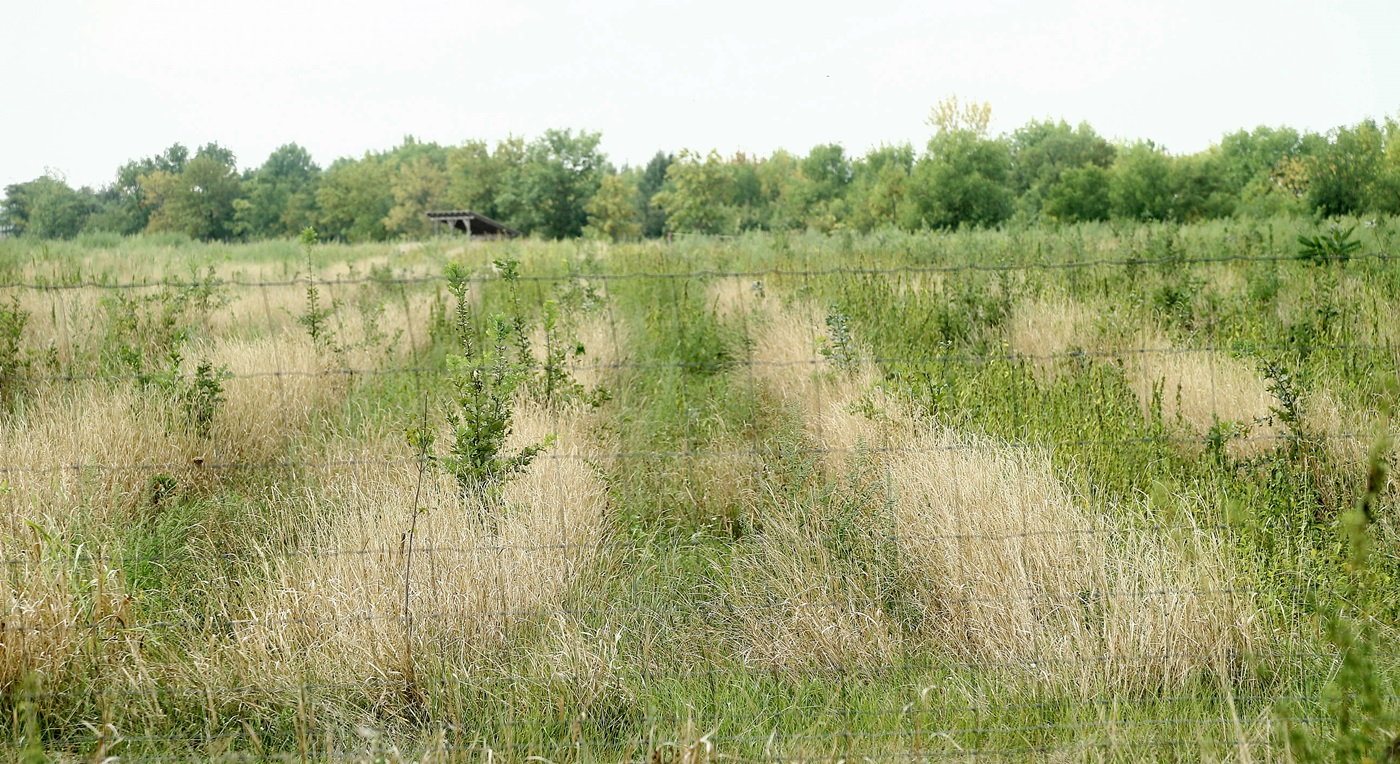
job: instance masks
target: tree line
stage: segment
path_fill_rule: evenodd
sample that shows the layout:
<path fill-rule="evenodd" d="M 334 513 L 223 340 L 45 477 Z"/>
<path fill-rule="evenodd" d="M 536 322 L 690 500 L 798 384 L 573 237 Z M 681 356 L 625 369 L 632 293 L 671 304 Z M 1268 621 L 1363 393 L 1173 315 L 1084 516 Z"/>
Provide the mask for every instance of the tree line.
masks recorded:
<path fill-rule="evenodd" d="M 991 135 L 989 105 L 946 99 L 931 111 L 932 135 L 921 151 L 909 143 L 884 145 L 855 157 L 838 144 L 816 145 L 804 156 L 780 150 L 767 157 L 659 151 L 646 165 L 615 167 L 600 150 L 600 133 L 552 129 L 531 140 L 512 136 L 493 145 L 475 139 L 451 147 L 409 138 L 390 150 L 343 158 L 323 169 L 296 143 L 278 147 L 260 166 L 239 171 L 234 153 L 214 142 L 191 152 L 181 144 L 120 166 L 112 183 L 99 189 L 70 187 L 56 172 L 5 187 L 0 222 L 11 235 L 64 239 L 91 231 L 119 233 L 174 232 L 204 240 L 243 240 L 293 236 L 310 225 L 325 237 L 354 242 L 423 237 L 432 229 L 422 212 L 432 209 L 470 209 L 545 239 L 593 236 L 617 240 L 685 233 L 727 234 L 751 230 L 869 230 L 889 225 L 911 230 L 1043 221 L 1073 222 L 1115 219 L 1188 222 L 1229 216 L 1400 214 L 1400 121 L 1371 119 L 1321 133 L 1266 127 L 1235 131 L 1201 153 L 1173 155 L 1151 141 L 1109 142 L 1086 123 L 1035 120 L 1006 134 Z"/>

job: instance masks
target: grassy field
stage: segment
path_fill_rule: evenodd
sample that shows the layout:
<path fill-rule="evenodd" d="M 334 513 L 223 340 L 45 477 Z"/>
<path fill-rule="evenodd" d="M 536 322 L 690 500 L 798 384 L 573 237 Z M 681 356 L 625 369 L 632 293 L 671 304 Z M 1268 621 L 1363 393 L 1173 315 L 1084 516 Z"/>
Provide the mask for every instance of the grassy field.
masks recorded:
<path fill-rule="evenodd" d="M 1364 221 L 1349 260 L 1297 257 L 1313 222 L 1282 220 L 1177 226 L 1097 226 L 1002 232 L 705 238 L 634 244 L 434 241 L 387 245 L 203 244 L 154 237 L 0 242 L 0 527 L 7 582 L 0 660 L 3 760 L 635 761 L 966 759 L 1292 761 L 1386 759 L 1395 748 L 1400 552 L 1387 442 L 1400 362 L 1400 221 Z"/>

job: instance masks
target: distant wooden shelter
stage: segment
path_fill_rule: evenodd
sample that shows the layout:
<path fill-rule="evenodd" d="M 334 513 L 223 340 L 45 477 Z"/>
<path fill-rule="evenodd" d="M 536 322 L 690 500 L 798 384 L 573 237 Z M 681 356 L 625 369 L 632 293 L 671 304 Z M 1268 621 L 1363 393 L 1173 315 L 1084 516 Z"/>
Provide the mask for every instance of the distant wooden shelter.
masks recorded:
<path fill-rule="evenodd" d="M 425 213 L 434 223 L 434 232 L 436 236 L 444 224 L 448 226 L 450 231 L 465 233 L 468 237 L 511 238 L 522 236 L 521 232 L 484 215 L 467 210 L 452 210 L 448 211 L 429 211 Z"/>

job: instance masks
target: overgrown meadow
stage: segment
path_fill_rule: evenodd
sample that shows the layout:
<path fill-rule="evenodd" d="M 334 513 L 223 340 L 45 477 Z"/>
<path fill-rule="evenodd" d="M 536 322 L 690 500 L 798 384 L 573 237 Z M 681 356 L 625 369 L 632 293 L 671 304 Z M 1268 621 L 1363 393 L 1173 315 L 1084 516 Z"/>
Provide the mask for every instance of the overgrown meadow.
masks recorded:
<path fill-rule="evenodd" d="M 0 703 L 5 760 L 651 761 L 920 759 L 1326 761 L 1395 756 L 1399 557 L 1389 437 L 1400 355 L 1400 221 L 1380 217 L 1333 230 L 1297 219 L 941 233 L 766 234 L 639 243 L 438 240 L 352 246 L 303 240 L 227 246 L 159 236 L 0 241 L 0 522 L 7 588 L 0 642 Z"/>

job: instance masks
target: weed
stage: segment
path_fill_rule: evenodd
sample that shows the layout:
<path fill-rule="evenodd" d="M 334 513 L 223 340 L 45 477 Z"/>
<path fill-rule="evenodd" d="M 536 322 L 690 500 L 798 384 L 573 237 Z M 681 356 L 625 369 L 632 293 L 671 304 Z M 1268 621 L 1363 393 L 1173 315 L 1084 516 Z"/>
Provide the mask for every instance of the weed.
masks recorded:
<path fill-rule="evenodd" d="M 22 338 L 29 314 L 20 307 L 18 298 L 14 297 L 10 306 L 0 305 L 0 411 L 5 410 L 17 400 L 26 386 L 30 360 L 22 347 Z"/>
<path fill-rule="evenodd" d="M 819 342 L 819 352 L 839 370 L 849 370 L 855 367 L 859 360 L 859 354 L 852 335 L 850 318 L 838 309 L 828 314 L 825 318 L 827 333 Z"/>
<path fill-rule="evenodd" d="M 547 403 L 558 404 L 583 395 L 583 387 L 575 381 L 566 366 L 570 355 L 577 358 L 586 352 L 586 348 L 578 341 L 565 339 L 561 318 L 559 301 L 545 300 L 542 311 L 542 326 L 545 344 L 540 385 L 543 400 Z"/>
<path fill-rule="evenodd" d="M 209 360 L 203 360 L 197 364 L 195 373 L 179 391 L 178 398 L 183 407 L 187 427 L 198 437 L 205 438 L 209 436 L 217 409 L 225 398 L 222 381 L 231 377 L 227 367 L 215 368 Z"/>
<path fill-rule="evenodd" d="M 449 355 L 446 360 L 454 391 L 453 408 L 445 415 L 452 434 L 448 454 L 439 458 L 432 453 L 433 435 L 429 431 L 410 428 L 408 432 L 409 445 L 455 478 L 462 501 L 481 501 L 484 511 L 495 508 L 504 483 L 524 469 L 554 441 L 552 436 L 507 456 L 504 446 L 512 428 L 514 393 L 527 372 L 524 364 L 513 358 L 509 341 L 514 323 L 504 315 L 492 316 L 488 330 L 488 343 L 483 349 L 475 339 L 470 307 L 465 290 L 465 281 L 459 280 L 454 283 L 457 300 L 456 322 L 462 353 Z"/>
<path fill-rule="evenodd" d="M 315 279 L 312 253 L 318 242 L 318 236 L 314 228 L 308 226 L 300 233 L 300 240 L 304 253 L 307 271 L 306 310 L 297 320 L 304 327 L 314 344 L 319 348 L 336 349 L 334 333 L 328 322 L 338 306 L 332 301 L 329 305 L 323 306 Z"/>
<path fill-rule="evenodd" d="M 1352 509 L 1344 517 L 1340 527 L 1351 555 L 1346 567 L 1348 575 L 1340 601 L 1343 607 L 1329 610 L 1326 620 L 1326 635 L 1337 656 L 1336 673 L 1324 691 L 1330 717 L 1336 724 L 1331 740 L 1319 741 L 1307 728 L 1291 720 L 1285 722 L 1290 745 L 1298 762 L 1392 762 L 1400 759 L 1400 718 L 1388 704 L 1394 697 L 1390 680 L 1385 676 L 1377 654 L 1378 639 L 1376 614 L 1372 610 L 1378 581 L 1370 561 L 1370 528 L 1374 525 L 1376 506 L 1389 481 L 1390 437 L 1382 435 L 1374 444 L 1369 455 L 1364 489 Z"/>
<path fill-rule="evenodd" d="M 102 352 L 105 363 L 132 375 L 141 386 L 148 385 L 163 373 L 162 367 L 170 357 L 206 323 L 208 317 L 228 302 L 226 286 L 210 266 L 204 275 L 193 273 L 190 282 L 177 285 L 167 282 L 155 293 L 130 295 L 119 290 L 103 297 L 102 303 L 108 315 L 107 330 Z"/>
<path fill-rule="evenodd" d="M 1310 236 L 1298 235 L 1297 240 L 1299 245 L 1298 258 L 1314 264 L 1324 264 L 1328 262 L 1346 263 L 1361 247 L 1360 241 L 1351 237 L 1355 230 L 1355 226 L 1342 230 L 1340 226 L 1333 224 L 1325 234 L 1317 234 Z"/>
<path fill-rule="evenodd" d="M 1290 454 L 1296 455 L 1310 440 L 1306 427 L 1302 381 L 1296 373 L 1291 373 L 1279 363 L 1265 360 L 1260 368 L 1267 380 L 1267 388 L 1274 398 L 1277 404 L 1270 406 L 1270 416 L 1283 426 L 1285 440 L 1289 447 Z"/>
<path fill-rule="evenodd" d="M 178 488 L 178 482 L 171 474 L 162 472 L 152 476 L 148 482 L 148 493 L 151 507 L 160 507 L 169 497 L 173 496 Z"/>

